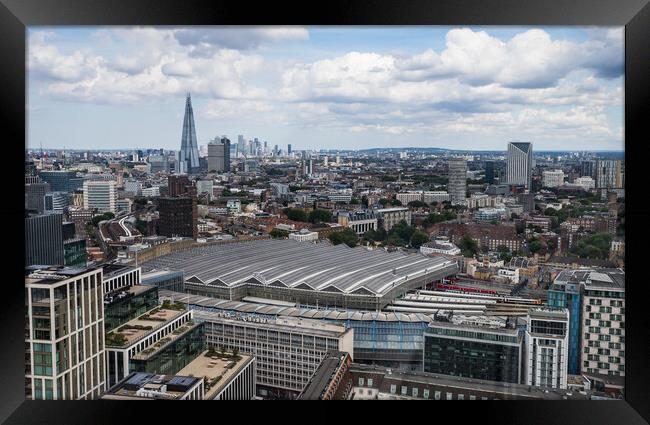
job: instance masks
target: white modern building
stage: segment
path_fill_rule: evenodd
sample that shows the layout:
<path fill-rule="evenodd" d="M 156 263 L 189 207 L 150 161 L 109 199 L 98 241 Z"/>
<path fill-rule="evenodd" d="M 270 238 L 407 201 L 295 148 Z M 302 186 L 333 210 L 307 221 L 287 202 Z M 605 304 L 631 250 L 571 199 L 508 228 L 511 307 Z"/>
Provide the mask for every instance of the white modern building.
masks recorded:
<path fill-rule="evenodd" d="M 130 192 L 135 194 L 136 196 L 140 196 L 142 192 L 142 188 L 143 188 L 142 182 L 133 180 L 128 180 L 124 182 L 124 189 L 126 192 Z"/>
<path fill-rule="evenodd" d="M 143 197 L 156 197 L 160 196 L 160 191 L 159 186 L 153 186 L 151 187 L 143 188 L 141 192 Z"/>
<path fill-rule="evenodd" d="M 588 176 L 584 176 L 584 177 L 575 178 L 574 183 L 583 187 L 586 192 L 595 188 L 595 181 L 592 177 Z"/>
<path fill-rule="evenodd" d="M 567 389 L 569 335 L 569 313 L 567 309 L 536 308 L 530 310 L 526 319 L 525 343 L 526 351 L 524 370 L 525 384 L 533 386 Z"/>
<path fill-rule="evenodd" d="M 526 142 L 513 142 L 508 144 L 508 148 L 506 166 L 506 183 L 513 185 L 523 185 L 530 190 L 532 182 L 533 154 L 533 148 L 532 143 Z"/>
<path fill-rule="evenodd" d="M 100 180 L 93 181 L 89 180 L 85 180 L 83 186 L 84 209 L 91 209 L 96 208 L 98 212 L 108 212 L 117 213 L 117 193 L 116 182 L 111 180 L 104 181 Z"/>
<path fill-rule="evenodd" d="M 558 187 L 563 185 L 565 176 L 563 170 L 555 170 L 551 171 L 543 171 L 543 186 L 551 188 Z"/>
<path fill-rule="evenodd" d="M 438 237 L 434 241 L 426 243 L 420 246 L 420 252 L 425 255 L 438 254 L 453 255 L 460 255 L 461 251 L 457 246 L 452 243 L 445 237 Z"/>
<path fill-rule="evenodd" d="M 313 241 L 317 241 L 319 238 L 318 232 L 309 231 L 308 229 L 301 229 L 300 231 L 289 234 L 288 239 L 295 240 L 300 242 Z"/>

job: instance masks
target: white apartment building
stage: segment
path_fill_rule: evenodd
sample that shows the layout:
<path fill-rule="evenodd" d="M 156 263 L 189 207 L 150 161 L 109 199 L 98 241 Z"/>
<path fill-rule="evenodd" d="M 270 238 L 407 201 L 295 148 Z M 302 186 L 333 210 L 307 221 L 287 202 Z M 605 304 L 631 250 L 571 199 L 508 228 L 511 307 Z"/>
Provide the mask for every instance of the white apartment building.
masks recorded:
<path fill-rule="evenodd" d="M 531 310 L 526 318 L 527 324 L 525 335 L 526 353 L 524 369 L 525 384 L 533 386 L 563 389 L 567 388 L 569 334 L 569 313 L 567 309 L 536 308 Z"/>
<path fill-rule="evenodd" d="M 625 273 L 618 269 L 608 269 L 601 271 L 592 271 L 584 284 L 582 315 L 583 319 L 582 330 L 582 373 L 590 373 L 606 375 L 625 376 Z"/>
<path fill-rule="evenodd" d="M 117 213 L 117 182 L 110 180 L 105 181 L 99 180 L 93 181 L 89 180 L 85 180 L 83 186 L 84 209 L 89 209 L 96 208 L 100 212 L 108 212 Z"/>
<path fill-rule="evenodd" d="M 159 186 L 151 186 L 153 187 L 143 188 L 141 192 L 143 197 L 156 197 L 160 196 L 160 190 Z"/>
<path fill-rule="evenodd" d="M 25 384 L 26 398 L 31 400 L 78 399 L 97 399 L 106 388 L 102 268 L 86 269 L 77 269 L 58 267 L 49 267 L 45 269 L 26 271 L 25 285 L 27 318 L 25 344 Z"/>
<path fill-rule="evenodd" d="M 543 186 L 551 188 L 552 187 L 558 187 L 563 185 L 565 176 L 563 170 L 554 170 L 552 171 L 543 171 Z"/>
<path fill-rule="evenodd" d="M 443 203 L 441 202 L 450 201 L 450 196 L 448 192 L 444 191 L 424 191 L 422 199 L 424 203 L 430 204 L 434 202 Z"/>
<path fill-rule="evenodd" d="M 142 182 L 133 180 L 128 180 L 124 182 L 124 190 L 127 192 L 131 192 L 135 194 L 136 196 L 140 196 L 142 192 L 142 188 L 143 188 Z"/>
<path fill-rule="evenodd" d="M 396 195 L 396 199 L 400 201 L 403 205 L 407 205 L 409 202 L 416 201 L 422 201 L 423 197 L 423 193 L 424 192 L 421 191 L 417 192 L 409 192 L 397 193 Z"/>

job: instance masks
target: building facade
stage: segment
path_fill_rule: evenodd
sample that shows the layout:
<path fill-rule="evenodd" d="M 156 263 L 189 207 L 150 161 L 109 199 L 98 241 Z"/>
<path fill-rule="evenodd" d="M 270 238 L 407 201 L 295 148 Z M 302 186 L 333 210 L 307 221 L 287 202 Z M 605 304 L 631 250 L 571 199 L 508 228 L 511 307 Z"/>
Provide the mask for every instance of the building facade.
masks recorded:
<path fill-rule="evenodd" d="M 567 309 L 535 308 L 530 311 L 526 319 L 527 323 L 525 332 L 526 358 L 524 368 L 525 384 L 535 386 L 563 389 L 567 389 L 568 359 L 569 333 L 569 313 Z"/>
<path fill-rule="evenodd" d="M 115 214 L 117 211 L 117 185 L 115 181 L 109 180 L 88 180 L 83 183 L 83 191 L 84 209 L 95 209 L 101 213 L 110 212 Z"/>
<path fill-rule="evenodd" d="M 189 237 L 195 240 L 198 236 L 198 218 L 197 201 L 195 196 L 184 196 L 182 197 L 162 197 L 158 199 L 159 223 L 159 235 L 163 235 L 169 237 Z"/>
<path fill-rule="evenodd" d="M 448 191 L 452 205 L 462 203 L 466 200 L 467 182 L 467 161 L 463 158 L 453 158 L 449 160 L 448 185 Z"/>
<path fill-rule="evenodd" d="M 513 142 L 508 144 L 506 172 L 506 180 L 509 185 L 522 185 L 530 190 L 532 184 L 533 150 L 532 143 L 527 143 Z"/>
<path fill-rule="evenodd" d="M 26 270 L 25 288 L 26 316 L 25 349 L 26 357 L 25 384 L 26 398 L 31 400 L 76 399 L 97 399 L 106 388 L 103 294 L 101 268 L 79 269 L 56 267 L 51 267 L 44 269 Z"/>

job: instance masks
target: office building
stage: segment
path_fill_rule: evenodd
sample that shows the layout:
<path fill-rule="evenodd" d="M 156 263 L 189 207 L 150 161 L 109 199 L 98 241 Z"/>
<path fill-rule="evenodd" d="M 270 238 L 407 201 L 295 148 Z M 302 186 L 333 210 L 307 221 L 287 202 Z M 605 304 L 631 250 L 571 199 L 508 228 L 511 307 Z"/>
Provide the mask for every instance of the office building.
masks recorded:
<path fill-rule="evenodd" d="M 84 209 L 95 209 L 101 213 L 109 212 L 113 213 L 117 213 L 117 191 L 116 182 L 110 180 L 104 181 L 100 180 L 92 181 L 87 180 L 83 184 Z"/>
<path fill-rule="evenodd" d="M 26 398 L 32 400 L 75 399 L 97 399 L 106 388 L 102 277 L 102 268 L 83 269 L 79 268 L 49 267 L 44 268 L 34 267 L 26 269 L 25 288 L 26 317 L 25 342 L 25 384 Z"/>
<path fill-rule="evenodd" d="M 345 352 L 332 351 L 328 353 L 312 376 L 304 389 L 297 398 L 300 400 L 332 400 L 343 390 L 342 399 L 346 399 L 351 389 L 351 385 L 346 385 L 345 377 L 349 368 L 352 364 L 352 359 L 349 353 Z"/>
<path fill-rule="evenodd" d="M 292 146 L 293 145 L 289 144 L 287 146 L 287 152 L 289 156 L 292 154 Z"/>
<path fill-rule="evenodd" d="M 197 200 L 195 196 L 183 196 L 181 197 L 164 197 L 158 198 L 159 224 L 159 230 L 158 234 L 169 237 L 188 237 L 194 239 L 198 238 L 198 219 Z"/>
<path fill-rule="evenodd" d="M 144 285 L 156 286 L 160 289 L 165 289 L 178 292 L 185 292 L 184 285 L 184 271 L 162 270 L 156 270 L 143 274 L 141 278 L 141 284 Z"/>
<path fill-rule="evenodd" d="M 565 176 L 563 170 L 554 170 L 550 171 L 543 171 L 543 187 L 553 188 L 558 187 L 563 185 Z"/>
<path fill-rule="evenodd" d="M 223 347 L 229 351 L 236 350 L 242 353 L 255 356 L 257 361 L 257 383 L 263 396 L 269 393 L 284 397 L 294 398 L 304 389 L 328 351 L 347 351 L 354 359 L 353 348 L 353 331 L 342 326 L 324 323 L 319 321 L 289 317 L 279 317 L 274 319 L 248 318 L 244 315 L 239 316 L 201 311 L 195 311 L 195 318 L 204 324 L 208 347 L 216 348 Z"/>
<path fill-rule="evenodd" d="M 179 162 L 184 163 L 185 168 L 184 172 L 191 173 L 197 172 L 200 168 L 199 159 L 198 145 L 190 94 L 188 93 L 186 97 L 186 101 L 181 141 L 181 149 L 179 155 Z"/>
<path fill-rule="evenodd" d="M 76 171 L 41 171 L 39 174 L 40 178 L 45 182 L 49 184 L 52 191 L 63 192 L 71 192 L 83 188 L 84 178 L 78 177 Z"/>
<path fill-rule="evenodd" d="M 49 183 L 43 182 L 35 182 L 33 183 L 29 183 L 25 185 L 25 209 L 35 211 L 39 213 L 43 213 L 45 208 L 44 200 L 45 194 L 51 191 Z"/>
<path fill-rule="evenodd" d="M 230 172 L 230 139 L 224 137 L 219 140 L 215 139 L 208 144 L 208 171 L 211 172 L 215 171 L 218 172 Z"/>
<path fill-rule="evenodd" d="M 494 161 L 485 161 L 485 177 L 486 183 L 490 185 L 494 184 L 495 178 L 495 172 Z"/>
<path fill-rule="evenodd" d="M 582 319 L 583 319 L 582 346 L 582 373 L 616 376 L 625 376 L 625 273 L 619 269 L 601 269 L 592 271 L 588 276 L 584 283 Z"/>
<path fill-rule="evenodd" d="M 457 204 L 462 203 L 466 200 L 467 184 L 467 161 L 463 158 L 451 158 L 448 163 L 449 170 L 448 175 L 448 183 L 447 190 L 450 196 L 451 204 Z"/>
<path fill-rule="evenodd" d="M 143 186 L 142 182 L 135 180 L 126 180 L 124 183 L 124 191 L 133 193 L 136 196 L 140 196 L 142 193 Z"/>
<path fill-rule="evenodd" d="M 590 176 L 585 176 L 574 179 L 574 183 L 577 185 L 582 186 L 585 191 L 587 191 L 591 190 L 595 188 L 595 180 Z"/>
<path fill-rule="evenodd" d="M 525 344 L 526 354 L 524 364 L 524 383 L 533 386 L 567 389 L 568 359 L 569 333 L 569 311 L 565 309 L 541 308 L 535 308 L 530 310 L 526 319 Z"/>
<path fill-rule="evenodd" d="M 62 228 L 63 224 L 63 215 L 59 213 L 52 213 L 54 214 L 33 215 L 25 217 L 25 266 L 38 265 L 64 265 L 64 257 L 63 234 Z"/>
<path fill-rule="evenodd" d="M 533 151 L 532 143 L 527 143 L 513 142 L 508 144 L 506 171 L 506 183 L 510 185 L 517 185 L 524 186 L 531 191 L 532 185 Z"/>
<path fill-rule="evenodd" d="M 193 321 L 193 312 L 184 310 L 184 307 L 171 303 L 163 303 L 162 305 L 151 310 L 140 316 L 130 320 L 111 331 L 106 331 L 107 385 L 111 387 L 133 372 L 139 372 L 169 374 L 175 374 L 189 363 L 204 350 L 205 344 L 202 325 Z"/>
<path fill-rule="evenodd" d="M 69 205 L 69 200 L 68 193 L 64 192 L 51 192 L 44 195 L 44 212 L 49 213 L 55 212 L 60 213 L 64 213 Z"/>
<path fill-rule="evenodd" d="M 426 372 L 517 384 L 521 382 L 521 367 L 523 355 L 523 349 L 522 338 L 513 324 L 509 324 L 504 320 L 497 317 L 490 318 L 478 316 L 471 317 L 461 316 L 451 316 L 443 320 L 431 322 L 424 334 L 424 354 L 423 365 Z"/>

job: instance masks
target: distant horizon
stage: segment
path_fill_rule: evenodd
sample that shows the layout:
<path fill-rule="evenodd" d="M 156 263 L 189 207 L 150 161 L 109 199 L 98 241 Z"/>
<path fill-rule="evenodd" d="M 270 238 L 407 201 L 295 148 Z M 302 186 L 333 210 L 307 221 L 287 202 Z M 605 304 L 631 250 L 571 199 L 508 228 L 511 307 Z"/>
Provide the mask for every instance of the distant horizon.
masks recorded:
<path fill-rule="evenodd" d="M 542 151 L 561 151 L 567 145 L 578 151 L 624 151 L 624 27 L 485 26 L 467 27 L 437 26 L 397 27 L 288 26 L 222 27 L 38 27 L 27 27 L 27 147 L 32 149 L 60 147 L 85 150 L 85 146 L 125 149 L 138 145 L 158 145 L 158 149 L 179 150 L 186 93 L 191 92 L 198 145 L 205 145 L 216 136 L 227 134 L 233 141 L 246 129 L 246 141 L 256 137 L 272 146 L 301 145 L 303 150 L 333 149 L 364 150 L 370 144 L 378 149 L 407 145 L 415 147 L 452 146 L 444 149 L 463 151 L 500 151 L 508 141 L 531 140 Z"/>

